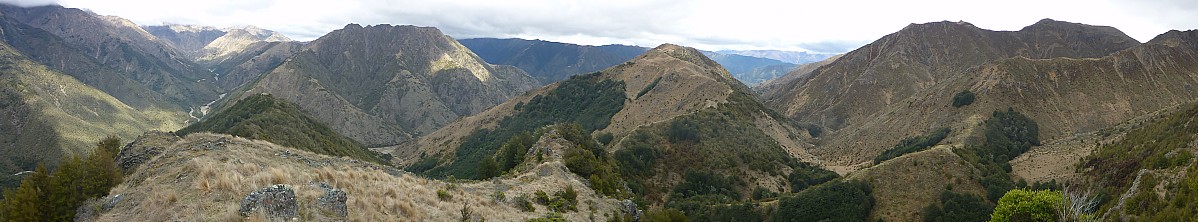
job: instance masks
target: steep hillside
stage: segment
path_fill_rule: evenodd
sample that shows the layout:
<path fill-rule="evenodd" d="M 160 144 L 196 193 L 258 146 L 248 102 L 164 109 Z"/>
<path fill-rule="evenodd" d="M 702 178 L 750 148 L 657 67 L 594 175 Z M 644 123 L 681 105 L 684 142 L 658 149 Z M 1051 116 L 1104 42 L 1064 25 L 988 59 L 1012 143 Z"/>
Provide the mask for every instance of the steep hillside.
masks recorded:
<path fill-rule="evenodd" d="M 232 97 L 239 98 L 259 93 L 267 93 L 300 106 L 303 110 L 340 133 L 371 147 L 396 144 L 407 139 L 407 133 L 419 135 L 433 131 L 455 119 L 480 112 L 538 85 L 535 80 L 515 67 L 492 65 L 485 63 L 463 46 L 434 28 L 426 27 L 379 25 L 366 27 L 350 24 L 309 43 L 281 64 Z"/>
<path fill-rule="evenodd" d="M 1133 75 L 1124 75 L 1145 66 L 1156 67 L 1163 64 L 1142 60 L 1157 53 L 1141 51 L 1155 46 L 1140 46 L 1132 39 L 1110 28 L 1045 20 L 1019 31 L 999 32 L 980 29 L 967 23 L 943 22 L 913 25 L 845 55 L 830 64 L 818 68 L 808 77 L 781 84 L 774 90 L 762 94 L 767 103 L 799 121 L 817 123 L 835 131 L 815 153 L 843 165 L 859 164 L 876 155 L 883 148 L 904 138 L 936 128 L 949 127 L 958 132 L 963 132 L 992 111 L 1013 107 L 1042 123 L 1042 137 L 1047 138 L 1095 130 L 1160 107 L 1177 100 L 1174 91 L 1164 94 L 1143 94 L 1154 88 L 1182 87 L 1187 79 L 1151 86 L 1130 82 Z M 978 103 L 960 108 L 949 107 L 955 94 L 964 90 L 977 93 Z M 1169 70 L 1181 71 L 1155 74 L 1175 78 L 1188 75 L 1189 71 L 1168 64 Z M 1133 101 L 1146 101 L 1132 106 L 1121 106 Z M 1130 47 L 1109 57 L 1102 57 Z M 1104 111 L 1098 107 L 1117 108 Z"/>
<path fill-rule="evenodd" d="M 1189 103 L 1162 110 L 1141 121 L 1130 121 L 1126 124 L 1106 130 L 1090 148 L 1091 152 L 1077 163 L 1076 179 L 1071 181 L 1076 189 L 1074 195 L 1082 195 L 1095 203 L 1094 215 L 1106 220 L 1141 221 L 1175 221 L 1195 218 L 1198 214 L 1194 211 L 1198 197 L 1198 164 L 1193 157 L 1198 150 L 1192 145 L 1198 137 L 1198 125 L 1193 125 L 1198 118 L 1198 103 Z"/>
<path fill-rule="evenodd" d="M 400 164 L 415 172 L 433 176 L 463 178 L 485 178 L 490 165 L 503 160 L 512 152 L 534 154 L 534 151 L 523 152 L 520 147 L 523 135 L 539 135 L 546 130 L 541 127 L 559 123 L 575 123 L 582 140 L 597 144 L 580 147 L 584 154 L 567 151 L 567 166 L 574 172 L 597 182 L 591 187 L 614 196 L 630 196 L 645 200 L 656 209 L 680 209 L 694 220 L 711 220 L 719 215 L 703 213 L 713 210 L 747 209 L 760 217 L 762 211 L 745 203 L 754 192 L 795 192 L 835 178 L 835 174 L 802 162 L 819 161 L 806 154 L 807 140 L 815 130 L 801 127 L 768 109 L 754 98 L 750 91 L 716 63 L 695 49 L 665 44 L 625 63 L 594 73 L 573 77 L 511 100 L 478 115 L 464 118 L 422 138 L 415 143 L 397 147 L 393 152 Z M 632 190 L 606 190 L 605 186 L 625 184 Z"/>
<path fill-rule="evenodd" d="M 77 9 L 54 6 L 45 6 L 26 8 L 8 5 L 0 5 L 0 13 L 15 20 L 33 27 L 39 28 L 57 36 L 74 48 L 82 50 L 83 54 L 89 56 L 110 69 L 125 73 L 131 78 L 148 88 L 165 96 L 178 105 L 185 107 L 196 107 L 216 99 L 222 90 L 211 83 L 212 73 L 205 70 L 128 20 L 112 16 L 103 16 Z"/>
<path fill-rule="evenodd" d="M 4 120 L 0 125 L 0 170 L 8 176 L 16 172 L 33 169 L 37 164 L 55 165 L 66 156 L 89 153 L 95 147 L 94 143 L 107 136 L 114 135 L 124 138 L 132 138 L 146 130 L 171 130 L 181 128 L 182 121 L 160 115 L 149 115 L 129 106 L 101 91 L 91 87 L 69 76 L 32 61 L 19 53 L 6 43 L 0 43 L 0 113 Z"/>
<path fill-rule="evenodd" d="M 18 52 L 34 62 L 45 65 L 54 70 L 71 76 L 83 83 L 105 92 L 131 107 L 156 116 L 160 119 L 169 120 L 177 124 L 181 124 L 189 119 L 184 108 L 167 97 L 155 91 L 135 80 L 127 73 L 112 69 L 102 64 L 97 60 L 72 46 L 56 36 L 43 30 L 17 22 L 8 17 L 3 17 L 0 21 L 0 30 L 3 36 L 3 40 Z"/>
<path fill-rule="evenodd" d="M 138 150 L 143 141 L 178 141 L 160 149 L 160 154 L 150 156 L 99 204 L 92 205 L 99 211 L 94 217 L 96 221 L 225 220 L 287 220 L 291 218 L 271 217 L 257 211 L 290 212 L 293 217 L 306 221 L 387 221 L 400 220 L 433 221 L 483 220 L 492 221 L 522 221 L 554 214 L 570 221 L 606 220 L 626 208 L 617 200 L 603 197 L 586 188 L 586 180 L 565 171 L 560 157 L 546 156 L 543 161 L 512 177 L 486 181 L 450 181 L 432 180 L 384 166 L 348 159 L 321 155 L 260 141 L 224 135 L 197 133 L 179 139 L 167 134 L 148 134 L 124 149 Z M 270 206 L 292 206 L 291 211 L 271 209 L 248 211 L 248 217 L 239 214 L 244 199 L 253 192 L 279 183 L 292 190 L 292 205 L 282 201 Z M 538 149 L 557 149 L 573 145 L 548 138 L 537 143 Z M 537 192 L 546 193 L 552 202 L 538 203 Z M 551 212 L 551 205 L 558 206 L 557 214 Z"/>
<path fill-rule="evenodd" d="M 383 159 L 376 154 L 365 149 L 361 144 L 334 132 L 328 127 L 304 113 L 296 105 L 265 95 L 258 94 L 250 96 L 239 101 L 232 106 L 215 113 L 201 121 L 193 124 L 177 131 L 177 135 L 185 135 L 197 132 L 206 132 L 226 134 L 252 139 L 263 140 L 320 154 L 335 156 L 347 156 L 370 162 L 383 163 Z"/>
<path fill-rule="evenodd" d="M 482 38 L 457 40 L 488 63 L 514 66 L 523 70 L 543 84 L 548 84 L 566 79 L 570 76 L 592 72 L 624 62 L 644 52 L 649 49 L 643 47 L 618 45 L 591 46 L 535 40 Z"/>

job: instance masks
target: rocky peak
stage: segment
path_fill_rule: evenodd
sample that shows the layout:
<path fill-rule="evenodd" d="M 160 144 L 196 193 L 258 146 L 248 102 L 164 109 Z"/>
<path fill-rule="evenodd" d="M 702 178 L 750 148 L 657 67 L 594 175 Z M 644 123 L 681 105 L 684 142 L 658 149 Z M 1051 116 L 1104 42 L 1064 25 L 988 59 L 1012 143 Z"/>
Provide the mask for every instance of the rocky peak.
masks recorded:
<path fill-rule="evenodd" d="M 651 53 L 659 53 L 663 54 L 707 68 L 713 68 L 720 67 L 720 65 L 706 56 L 699 50 L 693 48 L 666 43 L 650 50 L 646 55 L 651 55 Z"/>

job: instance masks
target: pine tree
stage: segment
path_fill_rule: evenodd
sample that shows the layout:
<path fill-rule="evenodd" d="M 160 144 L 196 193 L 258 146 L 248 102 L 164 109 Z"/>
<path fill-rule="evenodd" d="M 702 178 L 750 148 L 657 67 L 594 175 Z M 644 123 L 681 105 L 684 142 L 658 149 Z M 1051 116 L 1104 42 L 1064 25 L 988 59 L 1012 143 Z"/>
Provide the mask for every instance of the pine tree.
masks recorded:
<path fill-rule="evenodd" d="M 45 200 L 48 195 L 47 191 L 48 183 L 48 171 L 44 166 L 39 164 L 36 170 L 23 180 L 20 186 L 14 190 L 4 190 L 6 199 L 0 202 L 0 215 L 3 215 L 3 221 L 43 221 L 47 216 L 45 212 L 40 210 L 50 206 Z"/>

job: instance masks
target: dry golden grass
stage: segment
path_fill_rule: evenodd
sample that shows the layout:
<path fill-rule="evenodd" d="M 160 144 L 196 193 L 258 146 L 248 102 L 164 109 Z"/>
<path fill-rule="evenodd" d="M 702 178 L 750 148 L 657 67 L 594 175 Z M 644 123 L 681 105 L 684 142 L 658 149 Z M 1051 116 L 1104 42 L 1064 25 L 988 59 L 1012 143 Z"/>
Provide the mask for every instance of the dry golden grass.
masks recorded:
<path fill-rule="evenodd" d="M 404 172 L 387 173 L 386 168 L 349 159 L 324 156 L 278 146 L 261 141 L 254 141 L 228 136 L 202 133 L 191 135 L 165 150 L 163 154 L 147 163 L 125 182 L 112 190 L 113 195 L 120 194 L 125 196 L 113 209 L 100 217 L 100 221 L 266 221 L 259 216 L 243 218 L 237 213 L 240 201 L 248 193 L 273 184 L 288 184 L 295 190 L 300 208 L 299 216 L 302 221 L 327 221 L 331 219 L 315 211 L 316 200 L 325 193 L 316 184 L 323 182 L 347 192 L 347 203 L 350 221 L 455 221 L 460 219 L 463 205 L 470 207 L 474 214 L 491 221 L 519 221 L 542 216 L 546 213 L 544 206 L 538 206 L 538 212 L 522 212 L 507 202 L 497 202 L 490 196 L 497 191 L 505 192 L 506 196 L 532 195 L 537 189 L 552 193 L 571 185 L 579 190 L 579 212 L 566 213 L 566 217 L 573 221 L 589 220 L 588 200 L 595 203 L 597 219 L 605 219 L 602 215 L 619 209 L 618 201 L 597 196 L 576 176 L 566 171 L 560 161 L 547 162 L 526 173 L 510 179 L 462 183 L 455 184 L 448 190 L 455 198 L 443 202 L 437 198 L 436 190 L 450 187 L 448 182 L 423 178 Z M 210 145 L 222 138 L 229 140 L 227 147 L 208 150 L 194 148 Z M 545 175 L 538 175 L 534 172 L 550 172 Z"/>

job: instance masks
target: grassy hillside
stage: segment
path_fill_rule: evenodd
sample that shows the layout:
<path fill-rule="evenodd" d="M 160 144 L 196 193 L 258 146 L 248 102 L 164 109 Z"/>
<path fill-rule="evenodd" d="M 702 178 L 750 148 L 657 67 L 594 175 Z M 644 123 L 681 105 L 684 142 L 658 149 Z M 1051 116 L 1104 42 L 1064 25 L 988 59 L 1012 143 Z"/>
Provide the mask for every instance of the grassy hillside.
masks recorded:
<path fill-rule="evenodd" d="M 232 106 L 211 115 L 206 119 L 179 130 L 177 134 L 181 136 L 197 132 L 208 132 L 229 134 L 254 139 L 264 140 L 286 146 L 332 156 L 346 156 L 377 163 L 385 163 L 377 153 L 365 149 L 361 144 L 334 132 L 328 127 L 305 114 L 295 105 L 268 95 L 257 94 L 242 99 Z"/>
<path fill-rule="evenodd" d="M 1191 103 L 1175 113 L 1162 116 L 1150 122 L 1129 131 L 1119 139 L 1110 143 L 1098 145 L 1098 149 L 1080 162 L 1086 180 L 1078 181 L 1093 190 L 1091 198 L 1096 198 L 1099 203 L 1098 213 L 1108 219 L 1123 218 L 1135 221 L 1177 221 L 1198 216 L 1194 209 L 1198 209 L 1198 166 L 1193 159 L 1195 149 L 1193 145 L 1198 135 L 1198 104 Z"/>

